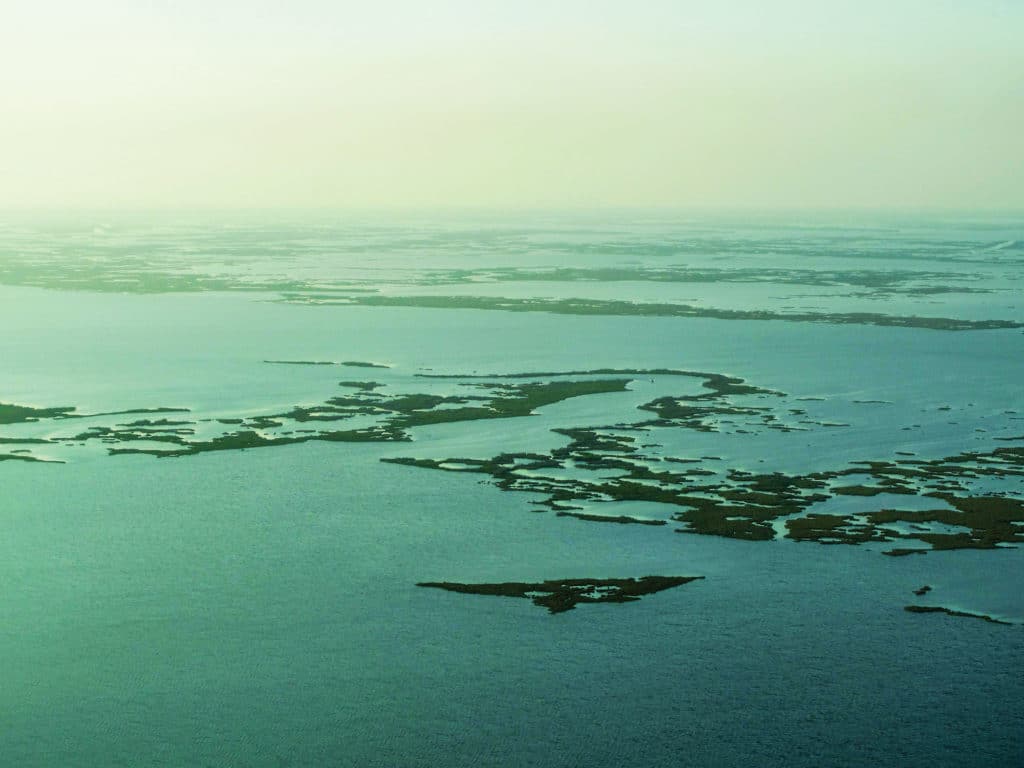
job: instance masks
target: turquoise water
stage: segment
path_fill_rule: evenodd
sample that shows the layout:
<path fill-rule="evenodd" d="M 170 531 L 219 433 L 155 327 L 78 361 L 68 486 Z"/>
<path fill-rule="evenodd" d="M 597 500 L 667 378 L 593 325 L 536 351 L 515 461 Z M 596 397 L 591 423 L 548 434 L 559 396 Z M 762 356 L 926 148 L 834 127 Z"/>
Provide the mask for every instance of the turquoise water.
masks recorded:
<path fill-rule="evenodd" d="M 679 534 L 670 526 L 615 525 L 558 517 L 532 503 L 543 495 L 500 490 L 487 476 L 413 468 L 378 461 L 390 457 L 489 457 L 504 451 L 551 451 L 568 442 L 552 429 L 637 420 L 637 406 L 661 395 L 700 392 L 693 380 L 634 375 L 627 391 L 567 399 L 528 417 L 413 427 L 411 443 L 302 443 L 174 458 L 108 455 L 102 441 L 23 444 L 33 455 L 65 464 L 0 461 L 0 659 L 0 757 L 9 765 L 423 766 L 898 765 L 1005 766 L 1024 760 L 1024 549 L 967 550 L 892 558 L 879 542 L 850 547 Z M 696 286 L 707 304 L 777 308 L 779 292 L 823 291 L 807 273 L 858 270 L 827 289 L 864 311 L 911 315 L 925 298 L 934 317 L 1018 320 L 1024 264 L 1019 220 L 863 221 L 794 226 L 793 221 L 526 219 L 432 222 L 160 222 L 82 217 L 77 220 L 12 220 L 0 232 L 0 403 L 77 407 L 81 413 L 160 407 L 189 408 L 185 418 L 212 436 L 232 428 L 202 420 L 270 414 L 340 395 L 339 380 L 378 380 L 387 392 L 468 392 L 458 381 L 422 379 L 417 374 L 676 368 L 729 374 L 786 396 L 752 401 L 808 430 L 781 433 L 735 416 L 715 432 L 663 427 L 641 436 L 652 456 L 703 457 L 703 468 L 807 473 L 911 452 L 924 459 L 1022 444 L 1024 334 L 1019 328 L 953 331 L 846 324 L 281 303 L 281 292 L 345 286 L 407 295 L 471 293 L 468 281 L 486 281 L 486 295 L 691 300 Z M 417 581 L 491 582 L 653 575 L 702 575 L 705 579 L 627 604 L 584 605 L 553 616 L 525 601 L 419 589 Z M 627 280 L 496 281 L 479 270 L 563 267 L 634 269 Z M 0 438 L 57 438 L 142 417 L 99 416 L 82 420 L 0 424 Z M 930 603 L 1008 620 L 1011 626 L 902 610 L 927 583 Z M 1021 477 L 1008 471 L 969 481 L 970 492 L 1024 497 Z M 194 276 L 150 294 L 115 281 L 170 273 Z M 390 368 L 265 364 L 265 360 L 374 361 Z M 591 504 L 601 514 L 647 514 L 639 502 Z M 733 282 L 735 269 L 751 267 L 772 272 L 773 283 Z M 819 508 L 852 513 L 872 500 L 836 496 Z M 678 270 L 716 268 L 715 281 L 687 282 Z M 677 268 L 677 283 L 655 280 L 644 268 Z M 922 273 L 879 291 L 875 283 L 907 270 Z M 908 290 L 919 285 L 952 289 L 923 296 Z M 88 263 L 88 279 L 67 278 Z M 432 270 L 478 270 L 444 277 Z"/>

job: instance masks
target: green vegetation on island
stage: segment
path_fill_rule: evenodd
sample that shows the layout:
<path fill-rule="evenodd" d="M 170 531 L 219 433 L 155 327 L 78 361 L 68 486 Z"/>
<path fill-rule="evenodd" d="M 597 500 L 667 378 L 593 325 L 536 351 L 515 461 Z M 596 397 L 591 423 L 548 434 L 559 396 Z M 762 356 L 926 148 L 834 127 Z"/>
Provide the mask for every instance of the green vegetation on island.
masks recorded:
<path fill-rule="evenodd" d="M 996 619 L 989 615 L 956 610 L 938 606 L 907 605 L 903 610 L 914 613 L 939 613 L 954 617 L 976 618 L 991 623 L 1003 625 L 1012 625 L 1012 622 Z"/>
<path fill-rule="evenodd" d="M 398 295 L 366 294 L 312 300 L 301 294 L 290 294 L 283 300 L 290 303 L 305 304 L 380 307 L 408 307 L 442 309 L 464 309 L 515 312 L 538 312 L 568 315 L 707 318 L 724 320 L 779 321 L 886 326 L 948 331 L 962 331 L 1024 328 L 1024 322 L 1008 320 L 974 320 L 943 317 L 893 315 L 869 312 L 786 312 L 770 310 L 745 310 L 704 307 L 679 303 L 655 303 L 573 298 L 559 299 L 474 296 Z"/>
<path fill-rule="evenodd" d="M 552 614 L 573 610 L 580 603 L 619 603 L 637 601 L 641 597 L 704 578 L 700 576 L 673 577 L 663 576 L 648 576 L 639 578 L 609 579 L 576 579 L 554 580 L 533 583 L 515 582 L 473 584 L 453 582 L 420 582 L 417 586 L 434 588 L 466 594 L 500 596 L 531 599 L 535 605 L 545 608 Z"/>

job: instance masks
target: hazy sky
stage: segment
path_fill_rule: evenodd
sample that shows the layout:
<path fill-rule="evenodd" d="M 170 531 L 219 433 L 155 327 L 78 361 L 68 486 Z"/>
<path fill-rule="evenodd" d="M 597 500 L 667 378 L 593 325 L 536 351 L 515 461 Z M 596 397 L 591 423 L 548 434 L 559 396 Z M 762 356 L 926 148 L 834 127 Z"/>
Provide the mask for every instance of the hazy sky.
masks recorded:
<path fill-rule="evenodd" d="M 652 206 L 925 206 L 1024 209 L 1024 0 L 717 0 L 366 0 L 0 0 L 0 207 L 111 207 Z"/>

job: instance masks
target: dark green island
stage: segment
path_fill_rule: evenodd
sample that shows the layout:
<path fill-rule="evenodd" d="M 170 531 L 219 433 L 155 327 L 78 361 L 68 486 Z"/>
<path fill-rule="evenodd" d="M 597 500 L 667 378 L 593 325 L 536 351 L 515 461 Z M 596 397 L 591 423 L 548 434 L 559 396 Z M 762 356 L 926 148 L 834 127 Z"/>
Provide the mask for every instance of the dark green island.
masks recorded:
<path fill-rule="evenodd" d="M 533 583 L 517 582 L 491 583 L 424 582 L 416 585 L 466 594 L 501 596 L 520 598 L 530 598 L 535 605 L 546 608 L 553 614 L 572 610 L 580 603 L 619 603 L 637 601 L 641 597 L 704 578 L 700 576 L 646 576 L 640 578 L 551 580 Z"/>

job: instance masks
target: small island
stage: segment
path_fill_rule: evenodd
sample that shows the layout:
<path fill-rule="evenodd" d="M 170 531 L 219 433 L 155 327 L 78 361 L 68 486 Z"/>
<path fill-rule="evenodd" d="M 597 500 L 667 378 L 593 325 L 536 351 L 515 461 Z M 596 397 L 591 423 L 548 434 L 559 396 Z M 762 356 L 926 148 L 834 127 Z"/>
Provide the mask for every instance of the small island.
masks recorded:
<path fill-rule="evenodd" d="M 491 595 L 531 599 L 535 605 L 546 608 L 553 614 L 573 610 L 578 603 L 629 602 L 638 600 L 643 596 L 685 584 L 705 577 L 701 576 L 647 576 L 639 578 L 603 579 L 577 579 L 551 580 L 534 583 L 515 582 L 493 583 L 421 582 L 416 586 L 436 588 L 466 594 Z"/>

